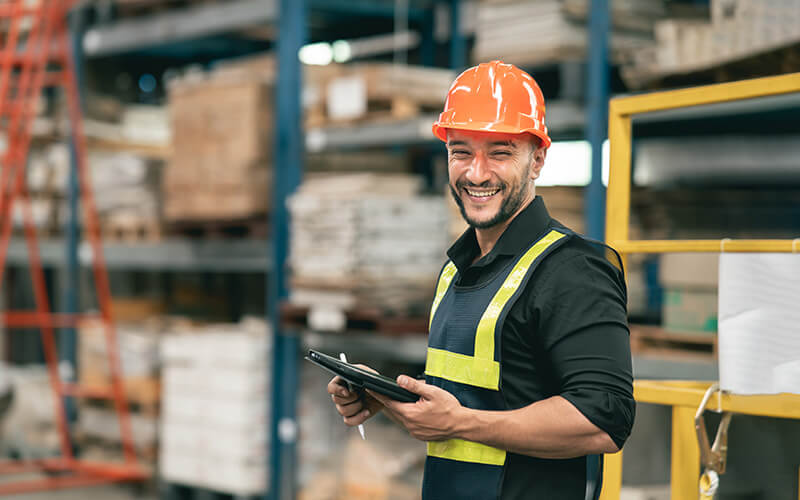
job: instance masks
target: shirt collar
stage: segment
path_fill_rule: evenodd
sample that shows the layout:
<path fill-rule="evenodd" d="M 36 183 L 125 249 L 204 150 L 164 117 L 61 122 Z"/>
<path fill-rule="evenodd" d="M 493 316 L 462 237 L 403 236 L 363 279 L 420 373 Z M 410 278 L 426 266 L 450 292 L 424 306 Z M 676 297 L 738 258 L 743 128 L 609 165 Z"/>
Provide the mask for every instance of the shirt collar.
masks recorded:
<path fill-rule="evenodd" d="M 551 218 L 541 197 L 537 195 L 534 200 L 515 217 L 500 237 L 492 250 L 475 264 L 481 266 L 489 264 L 499 256 L 504 255 L 514 256 L 520 254 L 534 241 L 544 234 L 550 224 Z M 475 258 L 480 252 L 475 233 L 475 229 L 471 227 L 459 237 L 447 252 L 448 256 L 460 271 L 469 268 Z"/>

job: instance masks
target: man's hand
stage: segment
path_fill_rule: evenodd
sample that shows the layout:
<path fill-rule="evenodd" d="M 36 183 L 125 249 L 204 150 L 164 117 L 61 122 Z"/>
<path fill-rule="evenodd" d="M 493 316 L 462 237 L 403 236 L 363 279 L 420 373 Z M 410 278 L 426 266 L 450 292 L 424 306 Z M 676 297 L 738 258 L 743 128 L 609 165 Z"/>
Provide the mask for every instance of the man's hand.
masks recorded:
<path fill-rule="evenodd" d="M 372 391 L 367 391 L 372 397 L 379 401 L 414 438 L 423 441 L 440 441 L 455 437 L 456 428 L 465 411 L 455 396 L 440 388 L 401 374 L 397 379 L 398 385 L 422 397 L 415 403 L 405 403 L 397 401 Z"/>
<path fill-rule="evenodd" d="M 329 383 L 326 391 L 330 394 L 338 412 L 343 418 L 344 423 L 349 426 L 356 426 L 361 424 L 372 416 L 380 412 L 383 408 L 383 404 L 365 392 L 361 392 L 351 391 L 347 388 L 347 384 L 343 378 L 336 376 Z M 364 365 L 355 365 L 355 366 L 374 373 L 378 372 Z"/>

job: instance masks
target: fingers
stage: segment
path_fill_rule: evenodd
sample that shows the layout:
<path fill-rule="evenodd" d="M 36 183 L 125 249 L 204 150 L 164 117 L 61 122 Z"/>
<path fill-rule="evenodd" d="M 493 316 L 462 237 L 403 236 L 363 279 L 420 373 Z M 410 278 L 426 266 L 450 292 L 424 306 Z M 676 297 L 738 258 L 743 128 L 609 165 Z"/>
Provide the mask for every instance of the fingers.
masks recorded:
<path fill-rule="evenodd" d="M 353 366 L 355 366 L 364 370 L 372 373 L 379 374 L 379 372 L 372 368 L 368 366 L 361 364 L 356 364 Z"/>
<path fill-rule="evenodd" d="M 363 411 L 365 408 L 364 404 L 359 399 L 348 404 L 335 404 L 336 409 L 339 414 L 346 418 L 352 417 Z"/>
<path fill-rule="evenodd" d="M 421 396 L 428 397 L 432 396 L 431 391 L 436 391 L 432 387 L 421 380 L 417 380 L 405 375 L 401 375 L 397 377 L 398 385 L 407 390 Z"/>
<path fill-rule="evenodd" d="M 327 386 L 327 392 L 332 395 L 336 395 L 342 397 L 349 397 L 353 392 L 348 390 L 347 385 L 343 378 L 336 376 L 332 379 L 331 379 Z"/>
<path fill-rule="evenodd" d="M 361 391 L 353 391 L 348 389 L 345 381 L 341 376 L 336 376 L 330 380 L 327 386 L 327 392 L 329 393 L 338 413 L 342 416 L 345 424 L 349 426 L 354 426 L 359 425 L 372 416 L 380 412 L 383 408 L 383 401 Z M 355 365 L 360 368 L 375 373 L 379 373 L 366 365 Z"/>
<path fill-rule="evenodd" d="M 383 405 L 388 406 L 392 401 L 391 399 L 379 393 L 373 391 L 369 389 L 365 389 L 368 395 Z"/>
<path fill-rule="evenodd" d="M 388 397 L 370 390 L 366 388 L 366 391 L 370 397 L 382 406 L 391 410 L 396 410 L 396 405 L 400 405 L 405 404 L 394 400 Z"/>
<path fill-rule="evenodd" d="M 361 424 L 365 422 L 371 415 L 370 409 L 364 409 L 354 415 L 349 417 L 345 416 L 343 419 L 344 423 L 349 426 L 356 426 Z"/>

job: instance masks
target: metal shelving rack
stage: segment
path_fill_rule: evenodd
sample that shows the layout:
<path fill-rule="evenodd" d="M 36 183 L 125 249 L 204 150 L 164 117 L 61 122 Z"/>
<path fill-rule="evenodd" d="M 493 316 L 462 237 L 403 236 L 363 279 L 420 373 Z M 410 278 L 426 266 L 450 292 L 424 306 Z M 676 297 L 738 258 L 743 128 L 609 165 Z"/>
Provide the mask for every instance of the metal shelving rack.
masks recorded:
<path fill-rule="evenodd" d="M 269 24 L 280 28 L 277 43 L 280 68 L 276 91 L 276 121 L 283 125 L 276 128 L 273 233 L 269 240 L 238 242 L 214 242 L 175 240 L 138 245 L 133 253 L 128 244 L 104 244 L 104 251 L 110 269 L 242 272 L 266 272 L 269 277 L 267 311 L 275 333 L 274 358 L 267 361 L 273 364 L 275 381 L 272 406 L 271 499 L 292 498 L 294 492 L 296 427 L 294 411 L 294 397 L 298 384 L 299 334 L 281 329 L 277 307 L 287 293 L 284 263 L 288 248 L 288 217 L 284 201 L 301 180 L 303 153 L 349 148 L 405 146 L 424 143 L 436 144 L 430 134 L 430 125 L 436 116 L 425 116 L 403 122 L 377 126 L 345 128 L 325 128 L 310 130 L 304 138 L 301 126 L 300 89 L 302 85 L 297 52 L 304 42 L 309 9 L 322 7 L 343 12 L 375 14 L 375 9 L 383 9 L 382 15 L 391 15 L 391 10 L 365 1 L 309 0 L 234 0 L 226 2 L 184 8 L 133 20 L 126 20 L 89 28 L 84 33 L 81 16 L 75 25 L 73 49 L 76 62 L 86 57 L 102 57 L 179 42 L 247 27 Z M 88 259 L 78 240 L 78 221 L 73 218 L 67 226 L 67 256 L 58 251 L 65 246 L 62 240 L 42 244 L 43 262 L 52 266 L 65 265 L 67 272 L 65 303 L 77 310 L 77 286 L 79 270 Z M 576 131 L 588 126 L 595 137 L 604 136 L 604 118 L 594 113 L 588 116 L 577 103 L 554 101 L 548 104 L 549 123 L 553 132 L 563 130 Z M 424 9 L 414 7 L 408 10 L 413 19 L 432 18 L 431 9 L 435 3 L 444 3 L 450 7 L 450 67 L 457 70 L 467 67 L 467 43 L 461 31 L 461 0 L 434 0 Z M 607 39 L 607 1 L 592 2 L 592 46 L 604 51 Z M 589 89 L 600 89 L 592 97 L 600 102 L 608 99 L 607 57 L 589 73 Z M 602 218 L 604 205 L 594 196 L 587 202 L 587 214 Z M 409 342 L 404 350 L 409 360 L 416 359 L 424 338 Z M 18 242 L 13 242 L 9 254 L 10 262 L 21 263 L 24 251 Z M 422 47 L 431 50 L 433 22 L 422 23 L 432 32 L 423 34 Z M 387 350 L 384 340 L 376 340 L 372 348 L 377 351 Z M 309 343 L 328 340 L 312 334 Z M 421 62 L 431 64 L 432 52 Z M 74 330 L 70 340 L 74 347 Z"/>
<path fill-rule="evenodd" d="M 108 269 L 112 270 L 173 271 L 248 272 L 257 272 L 270 271 L 272 264 L 272 259 L 264 249 L 268 244 L 267 240 L 239 240 L 225 241 L 176 239 L 150 243 L 105 243 L 103 247 Z M 63 250 L 67 244 L 63 238 L 45 240 L 40 243 L 40 251 L 43 265 L 55 268 L 65 264 Z M 27 249 L 23 240 L 13 240 L 9 246 L 8 255 L 8 263 L 16 265 L 27 265 Z M 77 261 L 80 267 L 87 267 L 90 262 L 90 249 L 84 244 L 77 246 Z"/>

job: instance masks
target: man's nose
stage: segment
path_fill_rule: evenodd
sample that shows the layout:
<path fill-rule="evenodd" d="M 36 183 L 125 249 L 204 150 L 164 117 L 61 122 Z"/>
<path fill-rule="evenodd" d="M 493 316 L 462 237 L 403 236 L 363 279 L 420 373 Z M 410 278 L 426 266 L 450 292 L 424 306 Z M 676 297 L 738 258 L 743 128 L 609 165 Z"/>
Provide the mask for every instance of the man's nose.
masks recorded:
<path fill-rule="evenodd" d="M 477 152 L 474 157 L 466 176 L 466 179 L 471 183 L 475 185 L 479 185 L 490 180 L 491 174 L 485 154 L 481 152 Z"/>

